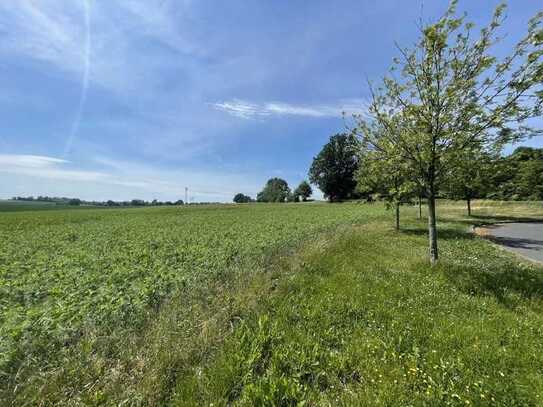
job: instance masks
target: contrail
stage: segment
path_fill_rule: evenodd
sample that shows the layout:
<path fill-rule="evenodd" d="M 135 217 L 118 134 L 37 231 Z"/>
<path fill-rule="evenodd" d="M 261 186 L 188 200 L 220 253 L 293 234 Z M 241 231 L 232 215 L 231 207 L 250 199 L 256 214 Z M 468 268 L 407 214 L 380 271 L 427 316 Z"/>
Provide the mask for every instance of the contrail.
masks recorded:
<path fill-rule="evenodd" d="M 90 0 L 83 0 L 85 24 L 85 44 L 84 67 L 81 92 L 78 107 L 71 129 L 69 136 L 66 141 L 64 149 L 64 158 L 70 153 L 73 142 L 79 129 L 82 116 L 87 97 L 87 93 L 89 85 L 90 62 L 91 44 L 91 35 L 90 12 Z"/>

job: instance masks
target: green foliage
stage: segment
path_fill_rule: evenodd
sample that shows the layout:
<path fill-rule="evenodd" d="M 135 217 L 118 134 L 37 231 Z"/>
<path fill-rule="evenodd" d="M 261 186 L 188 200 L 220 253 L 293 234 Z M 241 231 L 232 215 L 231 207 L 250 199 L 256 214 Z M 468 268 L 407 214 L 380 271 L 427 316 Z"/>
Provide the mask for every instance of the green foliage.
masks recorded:
<path fill-rule="evenodd" d="M 351 134 L 336 134 L 330 138 L 328 142 L 314 159 L 309 171 L 309 180 L 318 187 L 330 201 L 338 201 L 355 197 L 356 195 L 355 190 L 356 186 L 355 173 L 358 168 L 358 157 L 359 143 L 355 136 Z"/>
<path fill-rule="evenodd" d="M 381 221 L 314 239 L 270 278 L 277 282 L 271 287 L 266 285 L 256 289 L 254 296 L 258 299 L 220 350 L 205 366 L 179 381 L 174 402 L 205 405 L 352 405 L 375 406 L 405 405 L 454 406 L 460 405 L 507 406 L 539 405 L 543 390 L 543 377 L 538 373 L 543 365 L 543 344 L 541 340 L 543 317 L 543 279 L 541 266 L 525 264 L 513 256 L 470 234 L 462 222 L 450 221 L 463 212 L 459 206 L 443 205 L 443 214 L 450 220 L 441 223 L 442 259 L 438 267 L 431 268 L 419 259 L 427 251 L 423 222 L 415 220 L 414 209 L 407 212 L 407 233 L 394 233 Z M 493 208 L 527 213 L 527 207 L 494 203 Z M 491 209 L 486 220 L 490 222 L 497 213 Z M 540 204 L 533 212 L 542 214 Z"/>
<path fill-rule="evenodd" d="M 395 60 L 391 71 L 399 71 L 400 75 L 387 75 L 377 89 L 372 88 L 372 101 L 367 115 L 356 115 L 357 131 L 366 150 L 375 150 L 391 159 L 402 160 L 407 165 L 428 199 L 430 258 L 434 265 L 438 258 L 435 204 L 436 195 L 448 174 L 456 172 L 464 153 L 480 148 L 491 149 L 525 137 L 529 131 L 523 124 L 528 119 L 541 114 L 542 99 L 537 96 L 542 87 L 541 74 L 543 67 L 540 36 L 543 13 L 538 14 L 529 22 L 528 31 L 508 56 L 502 59 L 490 55 L 493 46 L 499 41 L 498 30 L 505 18 L 504 4 L 497 7 L 489 25 L 481 30 L 478 36 L 473 34 L 473 24 L 465 22 L 465 15 L 457 16 L 457 2 L 453 1 L 444 15 L 436 22 L 422 27 L 419 42 L 412 48 L 399 48 L 402 57 Z"/>
<path fill-rule="evenodd" d="M 543 200 L 543 149 L 538 149 L 526 147 L 518 147 L 511 155 L 499 159 L 494 162 L 492 166 L 492 173 L 489 179 L 489 190 L 485 197 L 497 199 L 512 200 Z"/>
<path fill-rule="evenodd" d="M 356 223 L 381 214 L 377 208 L 369 212 L 354 206 L 315 205 L 308 206 L 282 205 L 197 206 L 120 209 L 87 209 L 4 213 L 0 218 L 0 399 L 37 404 L 49 399 L 53 405 L 67 399 L 74 401 L 86 397 L 89 402 L 95 397 L 137 397 L 126 392 L 137 391 L 166 392 L 173 364 L 191 366 L 189 350 L 201 345 L 200 331 L 203 317 L 198 307 L 203 298 L 221 298 L 221 287 L 233 285 L 244 276 L 261 270 L 266 255 L 279 247 L 291 245 L 303 238 L 335 225 Z M 171 298 L 179 299 L 179 305 L 166 313 L 163 320 L 157 317 L 159 310 L 168 309 Z M 229 304 L 204 305 L 211 308 L 209 318 L 216 318 L 217 309 L 228 308 Z M 219 283 L 218 294 L 209 288 Z"/>
<path fill-rule="evenodd" d="M 308 200 L 308 199 L 313 193 L 313 191 L 309 183 L 305 180 L 299 184 L 295 191 L 296 195 L 300 196 L 304 202 Z"/>
<path fill-rule="evenodd" d="M 484 197 L 493 190 L 490 180 L 493 175 L 496 159 L 495 155 L 476 146 L 472 146 L 472 148 L 463 150 L 456 160 L 455 165 L 451 166 L 449 171 L 444 178 L 442 185 L 441 193 L 446 197 L 457 200 L 465 200 L 467 203 L 468 216 L 471 216 L 471 201 L 474 199 Z"/>
<path fill-rule="evenodd" d="M 233 202 L 238 203 L 247 203 L 252 202 L 252 198 L 249 196 L 245 195 L 241 193 L 239 193 L 235 195 L 233 199 Z"/>
<path fill-rule="evenodd" d="M 287 182 L 280 178 L 270 178 L 267 182 L 263 190 L 257 194 L 257 202 L 285 202 L 290 194 L 290 189 Z"/>

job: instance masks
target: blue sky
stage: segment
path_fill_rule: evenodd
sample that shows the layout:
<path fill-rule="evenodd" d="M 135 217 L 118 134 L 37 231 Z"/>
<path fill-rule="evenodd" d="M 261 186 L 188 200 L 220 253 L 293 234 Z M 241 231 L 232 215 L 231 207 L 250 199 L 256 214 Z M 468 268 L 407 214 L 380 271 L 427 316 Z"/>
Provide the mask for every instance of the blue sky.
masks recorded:
<path fill-rule="evenodd" d="M 390 0 L 326 1 L 280 0 L 243 1 L 169 0 L 21 0 L 0 2 L 0 99 L 2 122 L 0 133 L 0 199 L 18 195 L 49 195 L 76 196 L 86 199 L 149 199 L 172 200 L 183 198 L 186 185 L 195 201 L 229 201 L 237 191 L 255 196 L 269 177 L 280 176 L 294 186 L 305 178 L 311 162 L 329 136 L 345 128 L 341 112 L 363 112 L 368 95 L 365 78 L 376 79 L 386 71 L 396 53 L 394 42 L 410 46 L 417 38 L 416 21 L 434 19 L 446 9 L 447 1 Z M 541 9 L 536 0 L 511 0 L 505 30 L 509 34 L 497 53 L 504 52 L 525 33 L 528 19 Z M 486 23 L 498 1 L 461 1 L 460 6 L 476 24 Z M 543 146 L 539 138 L 527 144 Z"/>

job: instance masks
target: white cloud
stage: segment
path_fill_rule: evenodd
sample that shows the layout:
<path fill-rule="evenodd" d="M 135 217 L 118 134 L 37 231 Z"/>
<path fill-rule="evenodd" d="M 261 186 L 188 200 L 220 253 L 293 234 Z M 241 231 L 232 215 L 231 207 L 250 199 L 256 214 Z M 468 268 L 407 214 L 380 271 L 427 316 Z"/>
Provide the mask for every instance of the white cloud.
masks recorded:
<path fill-rule="evenodd" d="M 152 84 L 156 66 L 155 57 L 147 63 L 142 63 L 140 46 L 142 37 L 146 37 L 164 45 L 175 51 L 187 54 L 197 53 L 202 50 L 178 31 L 174 16 L 179 17 L 188 6 L 187 2 L 180 3 L 161 0 L 148 0 L 144 1 L 122 0 L 113 2 L 85 0 L 76 1 L 70 0 L 19 0 L 0 2 L 0 24 L 4 29 L 0 38 L 0 53 L 18 55 L 52 64 L 59 69 L 72 75 L 78 82 L 87 70 L 89 82 L 121 94 L 147 86 Z M 86 43 L 90 35 L 92 39 L 92 44 Z"/>
<path fill-rule="evenodd" d="M 353 99 L 345 100 L 332 104 L 304 105 L 299 105 L 277 102 L 273 102 L 257 104 L 237 99 L 215 103 L 211 105 L 216 109 L 222 111 L 234 116 L 245 119 L 264 118 L 272 116 L 300 116 L 316 118 L 335 117 L 340 117 L 344 114 L 348 116 L 355 114 L 365 114 L 368 109 L 368 105 L 367 101 L 360 99 Z"/>
<path fill-rule="evenodd" d="M 86 199 L 129 199 L 135 197 L 146 199 L 183 199 L 185 186 L 189 187 L 190 195 L 200 201 L 230 201 L 237 192 L 243 191 L 247 192 L 256 191 L 260 186 L 259 181 L 244 174 L 207 171 L 157 169 L 143 165 L 104 158 L 97 158 L 93 161 L 100 168 L 91 170 L 75 168 L 71 162 L 53 157 L 29 155 L 0 155 L 0 196 L 9 197 L 19 193 L 49 195 L 54 191 L 64 196 L 76 196 Z M 95 191 L 111 191 L 106 193 L 102 192 L 98 198 Z M 28 189 L 20 190 L 26 185 Z M 7 179 L 2 181 L 2 175 Z"/>
<path fill-rule="evenodd" d="M 62 159 L 51 157 L 46 156 L 28 155 L 16 155 L 0 154 L 0 170 L 6 170 L 14 168 L 29 168 L 42 169 L 49 168 L 53 167 L 58 164 L 67 163 L 68 161 Z"/>

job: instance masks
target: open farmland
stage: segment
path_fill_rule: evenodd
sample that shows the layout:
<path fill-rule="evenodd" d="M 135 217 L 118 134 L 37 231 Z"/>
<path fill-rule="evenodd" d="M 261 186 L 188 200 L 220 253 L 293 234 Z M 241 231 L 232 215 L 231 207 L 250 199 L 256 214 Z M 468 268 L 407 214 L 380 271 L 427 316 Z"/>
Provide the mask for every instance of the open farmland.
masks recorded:
<path fill-rule="evenodd" d="M 470 225 L 543 218 L 543 204 L 483 201 L 473 202 L 473 217 L 465 217 L 465 204 L 443 201 L 439 203 L 441 256 L 439 265 L 432 268 L 427 262 L 426 218 L 418 219 L 418 208 L 403 206 L 401 232 L 393 230 L 393 214 L 381 204 L 262 204 L 164 208 L 37 211 L 0 213 L 1 246 L 1 337 L 0 404 L 15 405 L 168 405 L 392 405 L 539 405 L 543 394 L 543 339 L 543 268 L 525 261 L 468 232 Z"/>
<path fill-rule="evenodd" d="M 37 370 L 46 377 L 59 366 L 65 366 L 67 349 L 76 347 L 89 337 L 111 336 L 118 331 L 138 332 L 156 312 L 161 303 L 174 293 L 183 296 L 195 287 L 201 289 L 209 283 L 258 268 L 264 256 L 322 230 L 341 224 L 362 223 L 384 214 L 382 206 L 310 204 L 302 206 L 272 205 L 222 206 L 110 210 L 78 210 L 8 213 L 0 214 L 0 377 L 4 388 L 13 388 L 17 379 L 23 390 L 26 373 L 34 381 Z"/>

